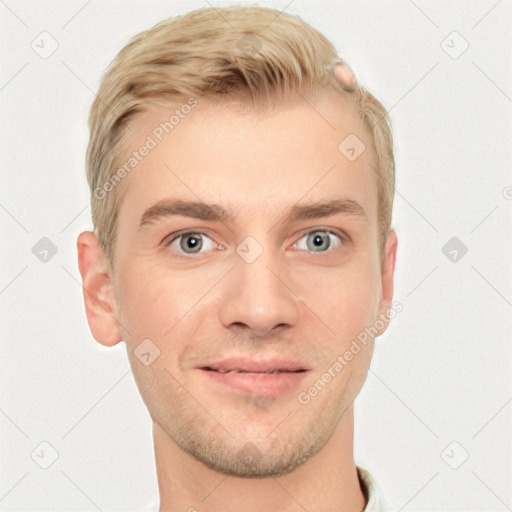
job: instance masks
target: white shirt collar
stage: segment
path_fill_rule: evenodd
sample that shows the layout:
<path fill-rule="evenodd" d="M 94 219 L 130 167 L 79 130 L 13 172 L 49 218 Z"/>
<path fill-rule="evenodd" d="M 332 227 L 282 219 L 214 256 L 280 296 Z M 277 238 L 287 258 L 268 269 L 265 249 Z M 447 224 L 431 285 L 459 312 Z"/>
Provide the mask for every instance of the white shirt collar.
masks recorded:
<path fill-rule="evenodd" d="M 380 490 L 376 482 L 369 472 L 369 471 L 361 467 L 357 466 L 358 475 L 363 493 L 367 501 L 363 512 L 388 512 Z"/>

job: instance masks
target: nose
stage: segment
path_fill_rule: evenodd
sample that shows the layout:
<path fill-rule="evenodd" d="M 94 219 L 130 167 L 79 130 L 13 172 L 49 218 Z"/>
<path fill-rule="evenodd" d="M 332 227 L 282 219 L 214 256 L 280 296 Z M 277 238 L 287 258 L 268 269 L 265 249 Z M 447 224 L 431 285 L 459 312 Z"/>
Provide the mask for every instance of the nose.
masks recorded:
<path fill-rule="evenodd" d="M 269 258 L 265 258 L 265 252 L 255 261 L 249 264 L 241 259 L 230 273 L 219 312 L 220 320 L 224 327 L 233 331 L 246 329 L 251 331 L 254 336 L 263 337 L 275 331 L 277 332 L 295 325 L 299 317 L 299 304 L 300 300 L 287 284 L 286 272 L 280 272 L 278 266 Z"/>

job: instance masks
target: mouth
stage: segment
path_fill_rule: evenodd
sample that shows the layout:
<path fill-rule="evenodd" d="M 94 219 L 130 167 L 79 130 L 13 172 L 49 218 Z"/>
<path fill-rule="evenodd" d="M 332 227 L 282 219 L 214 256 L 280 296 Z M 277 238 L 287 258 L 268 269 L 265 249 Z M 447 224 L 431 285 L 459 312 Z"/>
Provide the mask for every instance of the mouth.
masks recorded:
<path fill-rule="evenodd" d="M 201 370 L 217 372 L 222 374 L 227 373 L 238 373 L 258 375 L 267 374 L 290 373 L 300 373 L 309 371 L 305 369 L 291 370 L 274 368 L 264 371 L 250 371 L 239 369 L 212 368 L 207 366 L 208 367 L 200 367 Z"/>
<path fill-rule="evenodd" d="M 305 375 L 309 372 L 310 368 L 300 362 L 288 360 L 261 360 L 233 358 L 202 366 L 196 368 L 208 379 L 208 383 L 216 383 L 221 385 L 222 389 L 237 393 L 248 394 L 271 398 L 285 394 L 298 387 Z"/>

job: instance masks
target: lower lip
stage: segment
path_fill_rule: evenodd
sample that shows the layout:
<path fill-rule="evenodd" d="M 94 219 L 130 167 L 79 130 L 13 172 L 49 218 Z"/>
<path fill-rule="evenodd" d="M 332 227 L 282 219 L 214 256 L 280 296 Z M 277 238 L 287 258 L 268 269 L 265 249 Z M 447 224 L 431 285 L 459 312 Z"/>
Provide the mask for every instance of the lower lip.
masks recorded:
<path fill-rule="evenodd" d="M 276 397 L 298 387 L 302 380 L 308 372 L 282 372 L 274 374 L 233 372 L 227 372 L 223 373 L 215 371 L 199 369 L 207 378 L 226 386 L 239 392 L 267 397 Z"/>

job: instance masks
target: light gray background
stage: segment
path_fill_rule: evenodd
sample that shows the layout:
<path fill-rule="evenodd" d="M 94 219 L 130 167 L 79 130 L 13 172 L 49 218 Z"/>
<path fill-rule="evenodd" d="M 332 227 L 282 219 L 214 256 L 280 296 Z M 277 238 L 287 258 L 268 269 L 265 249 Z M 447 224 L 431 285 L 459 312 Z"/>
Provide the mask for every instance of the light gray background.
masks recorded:
<path fill-rule="evenodd" d="M 370 374 L 356 405 L 355 462 L 372 470 L 391 510 L 454 511 L 512 510 L 511 431 L 512 188 L 511 161 L 512 88 L 511 79 L 511 1 L 326 1 L 284 0 L 259 2 L 300 15 L 330 38 L 361 80 L 390 109 L 396 142 L 397 175 L 394 220 L 399 240 L 395 296 L 404 308 L 378 343 Z M 91 228 L 88 191 L 84 174 L 87 114 L 103 70 L 130 37 L 166 17 L 208 5 L 206 1 L 0 1 L 1 32 L 0 117 L 1 178 L 0 219 L 2 234 L 0 297 L 2 320 L 0 425 L 1 439 L 0 510 L 147 510 L 158 502 L 150 419 L 134 383 L 123 344 L 106 350 L 92 339 L 85 319 L 75 245 L 79 232 Z M 39 261 L 31 249 L 42 237 L 48 237 L 59 251 L 46 262 Z M 441 248 L 455 236 L 469 249 L 457 262 L 450 261 Z M 45 60 L 30 46 L 51 48 L 46 31 L 58 42 L 58 49 Z M 47 470 L 38 465 L 51 461 L 52 449 L 40 443 L 49 442 L 59 457 Z"/>

